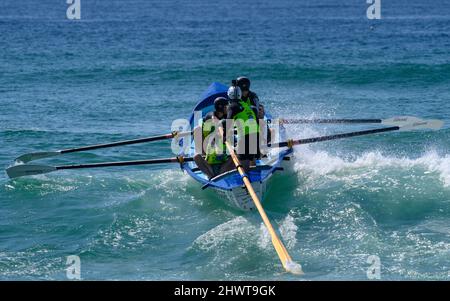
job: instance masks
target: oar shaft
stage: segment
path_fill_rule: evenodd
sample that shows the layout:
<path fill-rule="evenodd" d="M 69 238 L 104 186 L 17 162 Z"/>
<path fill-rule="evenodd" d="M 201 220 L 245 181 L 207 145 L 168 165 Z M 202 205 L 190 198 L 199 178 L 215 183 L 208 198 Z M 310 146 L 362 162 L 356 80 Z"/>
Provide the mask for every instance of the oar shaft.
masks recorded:
<path fill-rule="evenodd" d="M 278 143 L 268 144 L 269 147 L 285 147 L 295 145 L 305 144 L 332 140 L 345 138 L 373 134 L 385 132 L 400 130 L 400 127 L 396 126 L 394 127 L 390 127 L 377 129 L 360 131 L 340 134 L 331 135 L 311 138 L 287 141 Z"/>
<path fill-rule="evenodd" d="M 77 152 L 83 151 L 99 149 L 112 147 L 128 145 L 155 141 L 169 139 L 173 138 L 177 136 L 183 136 L 190 135 L 192 132 L 173 132 L 168 134 L 150 137 L 121 141 L 110 143 L 93 145 L 75 148 L 61 150 L 60 154 Z"/>
<path fill-rule="evenodd" d="M 249 179 L 238 158 L 230 144 L 226 142 L 227 147 L 231 157 L 238 171 L 241 176 L 246 187 L 250 195 L 254 201 L 255 205 L 271 235 L 276 235 L 276 234 L 266 214 L 266 213 L 261 204 L 259 198 L 253 188 Z M 287 258 L 291 261 L 290 257 Z"/>
<path fill-rule="evenodd" d="M 188 158 L 175 157 L 173 158 L 164 158 L 160 159 L 140 160 L 131 161 L 111 162 L 96 163 L 86 164 L 55 166 L 56 170 L 71 169 L 96 168 L 105 167 L 124 166 L 143 165 L 153 164 L 170 163 L 181 163 L 186 162 L 193 161 L 193 158 L 187 157 Z"/>
<path fill-rule="evenodd" d="M 129 140 L 110 143 L 93 145 L 82 147 L 67 149 L 62 150 L 60 151 L 62 154 L 67 153 L 86 151 L 91 150 L 120 146 L 135 144 L 139 143 L 150 142 L 159 140 L 168 139 L 172 138 L 170 133 L 166 135 L 156 136 L 152 137 L 136 139 Z"/>
<path fill-rule="evenodd" d="M 285 124 L 341 124 L 339 123 L 346 124 L 365 124 L 378 123 L 382 123 L 382 119 L 280 119 L 281 122 Z"/>
<path fill-rule="evenodd" d="M 193 158 L 190 157 L 186 158 L 179 156 L 179 157 L 156 159 L 145 160 L 129 161 L 111 162 L 97 163 L 74 165 L 52 166 L 47 165 L 29 164 L 23 164 L 12 166 L 6 169 L 7 174 L 11 178 L 15 178 L 25 176 L 43 174 L 48 173 L 59 170 L 70 169 L 96 168 L 103 167 L 123 166 L 140 165 L 148 164 L 171 163 L 178 163 L 182 164 L 185 162 L 193 161 Z"/>
<path fill-rule="evenodd" d="M 240 161 L 235 152 L 233 147 L 229 141 L 225 141 L 226 147 L 235 165 L 238 172 L 242 178 L 243 182 L 255 205 L 265 225 L 268 230 L 272 240 L 273 245 L 284 268 L 288 271 L 297 274 L 302 274 L 301 268 L 292 269 L 292 265 L 294 264 L 291 258 L 282 242 L 278 237 L 258 197 L 252 186 L 250 181 Z M 223 129 L 219 127 L 219 132 L 223 137 Z M 295 264 L 296 268 L 298 266 Z"/>
<path fill-rule="evenodd" d="M 71 153 L 91 150 L 121 146 L 142 143 L 155 141 L 174 138 L 175 137 L 182 137 L 191 135 L 193 131 L 181 132 L 175 131 L 169 134 L 150 137 L 128 140 L 112 142 L 113 143 L 100 144 L 61 150 L 57 151 L 41 152 L 28 153 L 20 156 L 15 159 L 16 162 L 27 163 L 31 161 L 52 157 L 67 153 Z"/>

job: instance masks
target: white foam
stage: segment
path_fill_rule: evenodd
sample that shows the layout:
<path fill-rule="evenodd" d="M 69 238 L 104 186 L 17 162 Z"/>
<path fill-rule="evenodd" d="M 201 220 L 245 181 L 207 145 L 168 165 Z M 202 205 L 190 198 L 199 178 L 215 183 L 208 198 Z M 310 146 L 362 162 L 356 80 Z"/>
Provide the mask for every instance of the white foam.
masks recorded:
<path fill-rule="evenodd" d="M 238 216 L 238 217 L 219 225 L 205 233 L 201 235 L 194 241 L 194 245 L 205 251 L 208 251 L 220 249 L 223 247 L 227 247 L 229 243 L 237 238 L 244 239 L 249 238 L 254 235 L 255 228 L 247 219 L 242 216 Z"/>
<path fill-rule="evenodd" d="M 304 273 L 300 264 L 293 261 L 287 261 L 286 264 L 286 269 L 290 272 L 296 275 L 303 275 Z"/>
<path fill-rule="evenodd" d="M 445 187 L 450 187 L 450 155 L 441 156 L 435 151 L 430 151 L 418 158 L 413 159 L 405 157 L 384 156 L 381 152 L 375 151 L 369 152 L 362 155 L 353 160 L 344 159 L 330 154 L 324 151 L 317 151 L 315 152 L 305 148 L 296 156 L 295 169 L 300 172 L 306 171 L 317 176 L 321 176 L 361 169 L 368 173 L 372 173 L 376 172 L 380 169 L 389 168 L 401 169 L 405 170 L 413 168 L 420 168 L 425 169 L 424 174 L 436 173 Z"/>
<path fill-rule="evenodd" d="M 297 243 L 296 235 L 298 228 L 293 217 L 292 216 L 288 214 L 279 227 L 279 231 L 283 240 L 286 245 L 287 248 L 290 249 L 294 248 L 296 243 Z"/>
<path fill-rule="evenodd" d="M 258 241 L 258 246 L 262 249 L 268 249 L 270 246 L 271 248 L 271 238 L 268 230 L 264 223 L 261 223 L 260 226 L 260 233 Z"/>

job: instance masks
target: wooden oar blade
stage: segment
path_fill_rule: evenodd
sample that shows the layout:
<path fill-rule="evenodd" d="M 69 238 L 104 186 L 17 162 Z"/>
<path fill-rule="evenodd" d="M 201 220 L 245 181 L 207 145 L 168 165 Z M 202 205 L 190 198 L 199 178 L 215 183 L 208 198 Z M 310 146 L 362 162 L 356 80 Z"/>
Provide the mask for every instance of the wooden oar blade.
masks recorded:
<path fill-rule="evenodd" d="M 444 124 L 445 124 L 444 121 L 435 119 L 431 119 L 427 121 L 429 122 L 428 123 L 429 129 L 435 130 L 439 130 L 439 129 L 443 128 Z"/>
<path fill-rule="evenodd" d="M 50 152 L 40 152 L 28 153 L 20 156 L 15 159 L 16 162 L 21 163 L 25 163 L 36 160 L 46 158 L 53 157 L 61 154 L 61 152 L 57 151 L 54 151 Z"/>
<path fill-rule="evenodd" d="M 433 119 L 419 119 L 411 123 L 400 126 L 400 131 L 404 131 L 423 130 L 427 129 L 430 130 L 438 130 L 442 128 L 444 124 L 445 123 L 441 120 Z"/>
<path fill-rule="evenodd" d="M 304 275 L 301 265 L 293 261 L 285 247 L 282 242 L 275 233 L 271 233 L 270 229 L 269 232 L 272 236 L 272 243 L 276 251 L 279 256 L 282 265 L 286 271 L 287 272 L 297 275 Z"/>
<path fill-rule="evenodd" d="M 413 116 L 395 116 L 397 117 L 393 117 L 386 119 L 382 120 L 381 124 L 388 126 L 399 126 L 399 127 L 414 123 L 415 122 L 417 122 L 423 120 Z"/>
<path fill-rule="evenodd" d="M 301 265 L 291 260 L 287 260 L 283 265 L 286 271 L 296 275 L 304 275 L 304 273 L 302 269 Z"/>
<path fill-rule="evenodd" d="M 11 178 L 16 178 L 24 176 L 36 175 L 41 174 L 52 172 L 57 170 L 55 167 L 51 166 L 44 165 L 30 164 L 23 164 L 21 165 L 17 165 L 10 167 L 6 169 L 6 172 L 10 179 Z"/>

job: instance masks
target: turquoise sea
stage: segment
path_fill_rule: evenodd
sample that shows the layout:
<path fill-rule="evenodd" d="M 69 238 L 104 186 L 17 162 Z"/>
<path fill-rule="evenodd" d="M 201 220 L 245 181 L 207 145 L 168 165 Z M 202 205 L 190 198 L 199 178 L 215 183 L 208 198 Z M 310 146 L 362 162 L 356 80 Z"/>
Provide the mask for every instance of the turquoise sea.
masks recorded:
<path fill-rule="evenodd" d="M 187 118 L 204 90 L 214 81 L 229 84 L 231 79 L 243 74 L 251 78 L 253 89 L 273 116 L 300 118 L 387 118 L 403 114 L 444 120 L 447 125 L 438 132 L 397 132 L 325 142 L 297 147 L 293 173 L 275 176 L 264 206 L 293 258 L 301 263 L 306 274 L 300 278 L 284 272 L 257 213 L 242 212 L 228 206 L 211 191 L 204 191 L 175 165 L 72 170 L 10 180 L 0 171 L 0 280 L 66 279 L 67 255 L 80 256 L 82 279 L 165 280 L 366 280 L 373 256 L 378 256 L 382 280 L 450 280 L 450 55 L 450 7 L 445 0 L 413 0 L 381 1 L 381 20 L 366 19 L 367 0 L 321 0 L 309 1 L 279 0 L 215 1 L 81 0 L 81 20 L 67 20 L 65 0 L 1 0 L 0 11 L 0 165 L 3 170 L 20 154 L 36 151 L 53 150 L 168 133 L 173 119 Z M 169 141 L 66 155 L 44 161 L 49 164 L 63 164 L 172 157 Z M 290 137 L 301 138 L 376 127 L 372 126 L 307 126 L 288 126 Z"/>

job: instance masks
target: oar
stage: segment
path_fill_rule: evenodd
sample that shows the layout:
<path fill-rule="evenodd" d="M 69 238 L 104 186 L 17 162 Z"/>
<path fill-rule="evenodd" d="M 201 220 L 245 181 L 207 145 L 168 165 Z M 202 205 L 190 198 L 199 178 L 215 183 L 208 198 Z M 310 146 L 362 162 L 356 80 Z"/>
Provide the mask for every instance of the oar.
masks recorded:
<path fill-rule="evenodd" d="M 95 163 L 88 164 L 70 165 L 55 166 L 32 164 L 25 164 L 17 165 L 7 168 L 6 172 L 10 178 L 15 178 L 20 177 L 47 173 L 59 170 L 70 169 L 100 168 L 101 167 L 125 166 L 140 165 L 154 164 L 169 163 L 179 163 L 181 164 L 185 162 L 193 161 L 193 158 L 188 157 L 186 158 L 180 156 L 178 157 L 146 160 L 126 161 L 113 162 Z"/>
<path fill-rule="evenodd" d="M 248 177 L 239 160 L 231 144 L 227 141 L 225 141 L 226 146 L 229 153 L 235 165 L 237 170 L 242 178 L 245 185 L 261 217 L 271 236 L 272 242 L 282 264 L 286 271 L 299 275 L 303 274 L 301 266 L 293 261 L 282 242 L 278 237 L 267 216 L 256 193 L 255 192 Z M 219 133 L 223 138 L 223 129 L 219 126 Z"/>
<path fill-rule="evenodd" d="M 284 124 L 382 124 L 388 126 L 402 126 L 406 124 L 410 124 L 419 121 L 420 119 L 416 117 L 410 116 L 399 116 L 386 119 L 319 119 L 280 119 L 280 122 Z"/>
<path fill-rule="evenodd" d="M 52 157 L 63 154 L 92 150 L 111 147 L 128 145 L 155 141 L 174 138 L 175 137 L 181 137 L 191 135 L 191 132 L 180 132 L 174 131 L 173 133 L 162 135 L 142 138 L 129 140 L 119 141 L 110 143 L 94 145 L 68 149 L 58 150 L 59 151 L 38 152 L 28 153 L 20 156 L 15 159 L 15 161 L 21 163 L 25 163 L 36 160 L 46 158 Z"/>
<path fill-rule="evenodd" d="M 424 129 L 437 130 L 443 127 L 444 122 L 440 120 L 424 120 L 416 118 L 417 120 L 411 123 L 398 126 L 368 130 L 345 133 L 304 139 L 294 140 L 291 139 L 287 141 L 278 143 L 268 144 L 269 147 L 291 147 L 297 145 L 326 141 L 345 138 L 380 133 L 384 132 L 397 131 L 408 131 Z"/>

